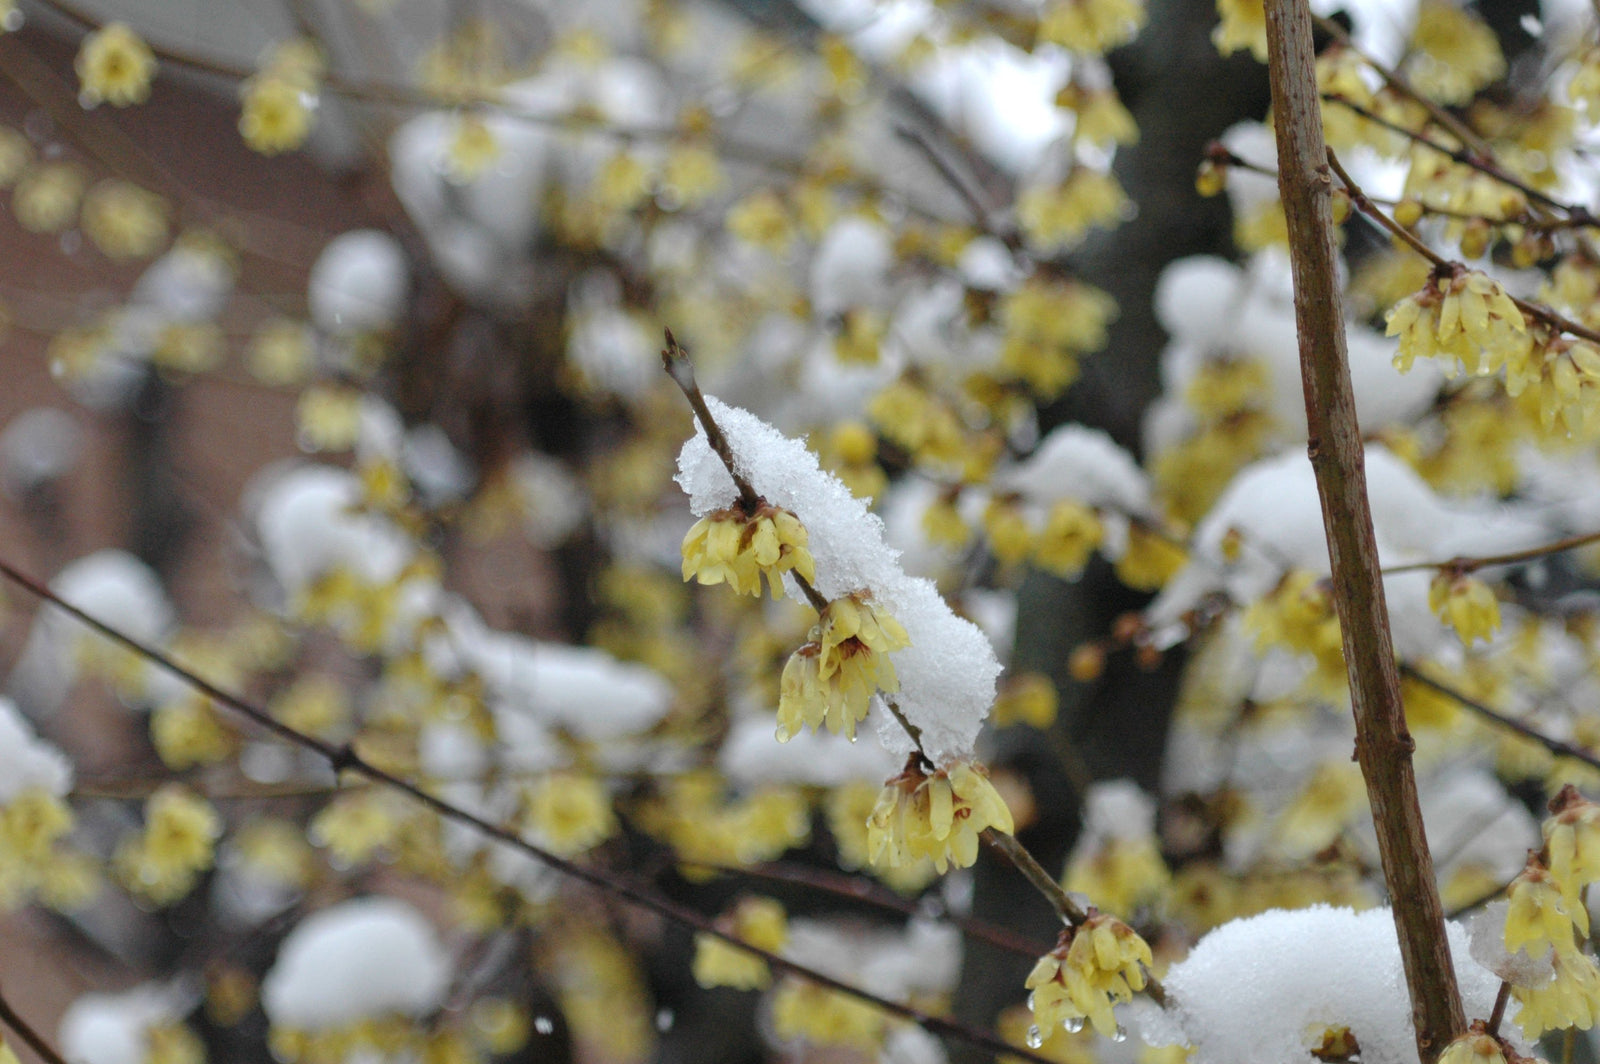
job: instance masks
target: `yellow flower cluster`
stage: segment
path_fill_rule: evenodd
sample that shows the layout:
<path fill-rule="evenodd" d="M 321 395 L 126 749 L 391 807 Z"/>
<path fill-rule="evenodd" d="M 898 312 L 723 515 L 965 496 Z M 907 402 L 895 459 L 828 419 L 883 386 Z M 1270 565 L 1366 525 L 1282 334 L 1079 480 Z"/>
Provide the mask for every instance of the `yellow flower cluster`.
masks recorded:
<path fill-rule="evenodd" d="M 1490 375 L 1523 358 L 1530 342 L 1526 323 L 1521 311 L 1498 283 L 1482 272 L 1457 268 L 1452 274 L 1441 276 L 1437 271 L 1423 289 L 1396 304 L 1387 314 L 1387 335 L 1399 337 L 1399 350 L 1394 360 L 1396 368 L 1405 373 L 1417 357 L 1443 357 L 1451 373 L 1458 362 L 1473 374 Z"/>
<path fill-rule="evenodd" d="M 919 462 L 937 466 L 960 466 L 968 453 L 965 428 L 955 410 L 916 381 L 903 377 L 889 384 L 869 402 L 867 413 L 886 438 L 905 449 Z"/>
<path fill-rule="evenodd" d="M 1058 695 L 1054 684 L 1048 676 L 1038 671 L 1016 674 L 1010 673 L 1003 679 L 990 716 L 997 727 L 1004 727 L 1019 723 L 1043 730 L 1055 722 L 1058 710 Z"/>
<path fill-rule="evenodd" d="M 898 866 L 873 866 L 871 860 L 869 818 L 879 797 L 879 788 L 867 782 L 857 780 L 832 788 L 827 795 L 824 807 L 829 831 L 835 842 L 841 867 L 852 869 L 866 869 L 894 890 L 907 895 L 917 895 L 937 877 L 938 873 L 931 860 L 926 858 Z"/>
<path fill-rule="evenodd" d="M 751 515 L 736 507 L 716 511 L 695 522 L 682 542 L 682 573 L 684 580 L 696 579 L 702 586 L 726 582 L 736 593 L 760 597 L 763 573 L 774 599 L 783 597 L 782 573 L 792 571 L 812 583 L 817 578 L 805 528 L 791 511 L 764 503 Z"/>
<path fill-rule="evenodd" d="M 1504 75 L 1506 67 L 1496 36 L 1490 27 L 1465 9 L 1445 0 L 1425 0 L 1419 7 L 1412 42 L 1413 51 L 1409 71 L 1413 85 L 1425 94 L 1442 103 L 1453 104 L 1466 102 L 1480 89 Z"/>
<path fill-rule="evenodd" d="M 771 1001 L 773 1027 L 779 1039 L 786 1042 L 801 1040 L 820 1046 L 850 1046 L 876 1054 L 882 1043 L 885 1030 L 885 1014 L 874 1005 L 804 979 L 788 978 L 780 984 Z"/>
<path fill-rule="evenodd" d="M 1076 118 L 1071 136 L 1072 140 L 1106 148 L 1121 144 L 1132 144 L 1138 141 L 1138 129 L 1133 119 L 1113 89 L 1089 89 L 1070 82 L 1057 95 L 1055 105 L 1074 111 Z"/>
<path fill-rule="evenodd" d="M 868 850 L 873 865 L 902 866 L 928 857 L 941 874 L 951 865 L 968 868 L 976 862 L 980 833 L 989 827 L 1008 834 L 1014 831 L 1013 816 L 981 766 L 959 761 L 929 775 L 915 757 L 903 772 L 886 783 L 868 820 Z"/>
<path fill-rule="evenodd" d="M 1037 185 L 1023 191 L 1018 198 L 1017 217 L 1023 231 L 1031 243 L 1043 250 L 1050 251 L 1076 244 L 1094 227 L 1110 228 L 1121 221 L 1128 206 L 1127 197 L 1117 179 L 1110 173 L 1079 165 L 1058 186 Z"/>
<path fill-rule="evenodd" d="M 889 653 L 911 645 L 906 631 L 890 614 L 867 603 L 858 593 L 828 603 L 805 643 L 789 659 L 782 672 L 777 729 L 778 741 L 788 741 L 805 726 L 815 730 L 825 725 L 832 732 L 854 737 L 856 724 L 865 717 L 874 691 L 895 692 L 899 684 Z"/>
<path fill-rule="evenodd" d="M 86 857 L 67 852 L 60 844 L 73 825 L 72 813 L 62 800 L 41 787 L 30 787 L 19 792 L 0 808 L 0 912 L 15 911 L 35 896 L 56 908 L 72 908 L 87 902 L 98 887 L 97 875 Z"/>
<path fill-rule="evenodd" d="M 997 498 L 986 507 L 982 520 L 990 548 L 996 559 L 1009 566 L 1030 559 L 1036 567 L 1065 579 L 1072 579 L 1080 574 L 1089 557 L 1104 539 L 1104 527 L 1096 510 L 1074 500 L 1067 499 L 1056 501 L 1046 513 L 1043 526 L 1035 531 L 1019 499 Z"/>
<path fill-rule="evenodd" d="M 1023 382 L 1034 395 L 1043 400 L 1055 399 L 1076 380 L 1079 372 L 1078 357 L 1102 349 L 1108 341 L 1108 327 L 1118 314 L 1117 304 L 1109 294 L 1090 285 L 1069 281 L 1053 281 L 1034 277 L 1004 297 L 999 307 L 999 319 L 1004 333 L 999 363 L 1007 375 Z"/>
<path fill-rule="evenodd" d="M 771 981 L 770 969 L 764 959 L 714 936 L 701 933 L 695 936 L 696 951 L 692 967 L 694 978 L 704 988 L 724 986 L 740 989 L 764 989 Z M 771 953 L 776 953 L 783 948 L 788 938 L 787 917 L 782 905 L 771 898 L 752 897 L 741 900 L 733 912 L 718 921 L 720 926 L 744 942 Z"/>
<path fill-rule="evenodd" d="M 80 98 L 88 106 L 104 101 L 118 107 L 142 102 L 148 98 L 150 85 L 156 70 L 156 60 L 148 45 L 126 23 L 112 22 L 86 35 L 74 63 L 80 82 Z"/>
<path fill-rule="evenodd" d="M 208 802 L 177 784 L 164 785 L 146 801 L 144 831 L 121 842 L 112 861 L 121 883 L 131 892 L 159 905 L 172 904 L 191 891 L 200 873 L 210 868 L 214 860 L 214 845 L 223 828 L 219 816 Z"/>
<path fill-rule="evenodd" d="M 686 878 L 702 879 L 711 875 L 701 864 L 744 866 L 776 858 L 791 847 L 804 845 L 811 835 L 810 807 L 801 791 L 794 787 L 768 786 L 734 799 L 724 794 L 724 780 L 708 770 L 676 776 L 664 786 L 659 797 L 634 810 L 633 818 L 643 829 L 667 842 L 685 863 L 679 869 Z"/>
<path fill-rule="evenodd" d="M 1296 569 L 1287 574 L 1275 590 L 1247 608 L 1243 620 L 1246 629 L 1252 633 L 1258 653 L 1277 646 L 1312 656 L 1317 668 L 1315 679 L 1320 688 L 1335 689 L 1344 682 L 1345 674 L 1341 631 L 1328 589 L 1314 573 Z"/>
<path fill-rule="evenodd" d="M 1076 856 L 1069 864 L 1063 879 L 1063 885 L 1068 891 L 1090 897 L 1106 909 L 1129 915 L 1159 902 L 1170 888 L 1171 874 L 1159 851 L 1159 844 L 1153 835 L 1109 839 L 1090 850 Z"/>
<path fill-rule="evenodd" d="M 1135 0 L 1052 0 L 1041 14 L 1038 30 L 1038 43 L 1050 43 L 1075 52 L 1098 54 L 1131 40 L 1146 21 L 1145 6 Z"/>
<path fill-rule="evenodd" d="M 1562 335 L 1551 335 L 1543 326 L 1536 326 L 1532 331 L 1534 340 L 1525 351 L 1525 358 L 1506 364 L 1505 393 L 1514 398 L 1521 398 L 1525 409 L 1536 407 L 1539 423 L 1547 431 L 1561 431 L 1570 436 L 1583 433 L 1600 422 L 1600 350 L 1591 342 Z"/>
<path fill-rule="evenodd" d="M 1441 571 L 1431 581 L 1428 594 L 1429 607 L 1447 625 L 1454 630 L 1464 645 L 1470 645 L 1480 637 L 1487 642 L 1501 625 L 1499 604 L 1492 590 L 1482 581 L 1464 574 Z"/>
<path fill-rule="evenodd" d="M 1056 948 L 1039 960 L 1024 984 L 1030 992 L 1029 1006 L 1041 1031 L 1061 1025 L 1069 1031 L 1080 1030 L 1086 1019 L 1098 1033 L 1112 1038 L 1119 1031 L 1112 1008 L 1114 1003 L 1131 1001 L 1133 993 L 1146 985 L 1145 967 L 1153 963 L 1150 948 L 1134 930 L 1116 918 L 1094 912 L 1082 926 L 1064 931 Z"/>
<path fill-rule="evenodd" d="M 1600 808 L 1582 797 L 1568 784 L 1550 803 L 1552 816 L 1543 823 L 1544 848 L 1539 854 L 1531 855 L 1523 872 L 1510 884 L 1504 943 L 1509 951 L 1524 949 L 1534 957 L 1548 956 L 1554 967 L 1554 978 L 1536 986 L 1513 985 L 1512 996 L 1523 1005 L 1516 1019 L 1530 1039 L 1548 1031 L 1574 1026 L 1588 1030 L 1600 1016 L 1600 966 L 1581 948 L 1590 931 L 1589 913 L 1583 897 L 1584 888 L 1600 877 Z"/>

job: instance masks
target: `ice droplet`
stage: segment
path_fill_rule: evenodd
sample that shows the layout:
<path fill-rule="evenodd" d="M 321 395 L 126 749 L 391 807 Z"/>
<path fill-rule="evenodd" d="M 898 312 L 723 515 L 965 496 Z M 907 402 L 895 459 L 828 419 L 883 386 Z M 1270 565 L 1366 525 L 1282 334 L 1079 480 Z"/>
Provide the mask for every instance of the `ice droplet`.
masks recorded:
<path fill-rule="evenodd" d="M 1029 1048 L 1034 1049 L 1039 1049 L 1043 1044 L 1044 1039 L 1040 1028 L 1036 1025 L 1031 1025 L 1026 1034 L 1026 1043 Z"/>
<path fill-rule="evenodd" d="M 552 1033 L 554 1029 L 554 1024 L 550 1017 L 541 1015 L 535 1018 L 534 1023 L 534 1028 L 536 1032 L 542 1035 L 548 1035 Z"/>

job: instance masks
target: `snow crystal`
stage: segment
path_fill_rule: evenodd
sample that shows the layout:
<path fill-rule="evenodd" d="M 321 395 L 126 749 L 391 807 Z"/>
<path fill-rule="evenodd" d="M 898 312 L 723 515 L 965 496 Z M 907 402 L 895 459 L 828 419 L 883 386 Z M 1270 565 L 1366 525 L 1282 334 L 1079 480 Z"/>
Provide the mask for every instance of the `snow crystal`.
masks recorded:
<path fill-rule="evenodd" d="M 88 993 L 75 999 L 62 1016 L 57 1033 L 62 1055 L 71 1064 L 144 1064 L 148 1057 L 148 1028 L 174 1021 L 182 1015 L 181 995 L 169 987 L 148 983 L 122 993 Z"/>
<path fill-rule="evenodd" d="M 1172 967 L 1164 980 L 1170 1013 L 1193 1048 L 1193 1064 L 1317 1064 L 1306 1043 L 1328 1026 L 1347 1026 L 1360 1045 L 1363 1064 L 1415 1064 L 1418 1056 L 1392 911 L 1382 907 L 1362 912 L 1320 905 L 1297 911 L 1275 910 L 1222 925 L 1202 938 L 1184 961 Z M 1466 1014 L 1471 1017 L 1488 1017 L 1500 980 L 1469 957 L 1467 930 L 1453 921 L 1446 926 Z"/>
<path fill-rule="evenodd" d="M 432 927 L 414 908 L 395 899 L 372 897 L 343 902 L 304 919 L 284 940 L 275 963 L 262 983 L 262 1006 L 272 1025 L 312 1031 L 340 1027 L 365 1018 L 394 1013 L 418 1016 L 438 1006 L 450 978 L 450 963 Z"/>
<path fill-rule="evenodd" d="M 71 786 L 73 773 L 70 761 L 54 746 L 38 738 L 10 699 L 0 697 L 0 807 L 8 803 L 24 790 L 40 788 L 57 797 L 64 796 Z"/>
<path fill-rule="evenodd" d="M 740 472 L 766 500 L 795 512 L 807 530 L 817 573 L 816 590 L 830 600 L 864 589 L 905 627 L 912 645 L 891 655 L 901 686 L 893 701 L 921 732 L 924 750 L 938 765 L 971 756 L 974 741 L 992 702 L 1000 665 L 983 631 L 954 614 L 930 581 L 907 576 L 898 563 L 898 554 L 886 545 L 883 523 L 835 477 L 820 470 L 815 456 L 798 440 L 789 439 L 752 414 L 708 397 L 707 403 L 732 448 Z M 678 482 L 690 497 L 693 513 L 701 515 L 733 504 L 739 492 L 699 428 L 680 453 Z M 891 752 L 902 756 L 913 750 L 910 741 L 890 718 L 879 732 Z"/>

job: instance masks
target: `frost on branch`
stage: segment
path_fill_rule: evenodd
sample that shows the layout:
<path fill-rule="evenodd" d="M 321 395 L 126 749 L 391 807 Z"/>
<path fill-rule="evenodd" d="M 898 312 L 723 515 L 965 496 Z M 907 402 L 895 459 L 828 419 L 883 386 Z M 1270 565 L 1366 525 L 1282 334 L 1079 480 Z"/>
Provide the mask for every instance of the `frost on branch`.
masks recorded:
<path fill-rule="evenodd" d="M 1184 961 L 1170 969 L 1164 981 L 1170 1017 L 1181 1029 L 1181 1039 L 1193 1046 L 1192 1064 L 1317 1064 L 1313 1052 L 1326 1034 L 1344 1028 L 1355 1038 L 1363 1064 L 1415 1064 L 1418 1057 L 1392 912 L 1382 907 L 1362 912 L 1320 905 L 1297 911 L 1276 910 L 1225 924 L 1203 938 Z M 1446 926 L 1467 1016 L 1489 1016 L 1500 981 L 1470 958 L 1467 929 L 1453 922 Z"/>
<path fill-rule="evenodd" d="M 904 626 L 911 645 L 890 654 L 901 687 L 894 700 L 909 722 L 921 730 L 923 749 L 938 765 L 971 756 L 975 738 L 993 700 L 1000 665 L 984 633 L 971 623 L 955 616 L 930 581 L 907 576 L 898 563 L 899 554 L 885 543 L 883 523 L 835 477 L 823 471 L 803 442 L 788 438 L 750 413 L 707 397 L 707 404 L 730 445 L 740 472 L 767 501 L 793 512 L 806 528 L 817 575 L 815 587 L 826 599 L 838 599 L 863 589 Z M 678 479 L 697 516 L 733 505 L 739 494 L 732 478 L 708 444 L 701 429 L 680 452 Z M 902 756 L 913 751 L 911 740 L 887 717 L 880 727 L 880 738 L 892 752 Z"/>

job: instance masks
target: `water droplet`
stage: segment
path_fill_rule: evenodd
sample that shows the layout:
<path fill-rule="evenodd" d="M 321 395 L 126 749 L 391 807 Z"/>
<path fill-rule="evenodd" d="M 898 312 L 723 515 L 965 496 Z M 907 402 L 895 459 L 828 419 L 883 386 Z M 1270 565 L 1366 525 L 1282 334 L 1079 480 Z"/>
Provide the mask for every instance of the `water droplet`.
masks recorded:
<path fill-rule="evenodd" d="M 1026 1043 L 1029 1048 L 1034 1049 L 1039 1049 L 1043 1044 L 1044 1039 L 1040 1028 L 1036 1025 L 1031 1025 L 1026 1034 Z"/>
<path fill-rule="evenodd" d="M 552 1033 L 554 1029 L 554 1024 L 550 1017 L 541 1015 L 535 1018 L 533 1024 L 535 1031 L 541 1035 L 548 1035 Z"/>
<path fill-rule="evenodd" d="M 675 1013 L 672 1009 L 663 1007 L 657 1011 L 655 1018 L 655 1026 L 658 1032 L 665 1032 L 670 1030 L 675 1024 Z"/>
<path fill-rule="evenodd" d="M 1083 1030 L 1086 1020 L 1082 1017 L 1069 1017 L 1064 1020 L 1062 1025 L 1064 1030 L 1070 1034 L 1077 1034 Z"/>
<path fill-rule="evenodd" d="M 1123 1025 L 1118 1024 L 1112 1037 L 1112 1042 L 1119 1043 L 1125 1042 L 1128 1036 L 1126 1029 Z"/>
<path fill-rule="evenodd" d="M 79 93 L 78 100 L 80 106 L 85 110 L 91 110 L 98 106 L 100 99 L 98 95 L 84 90 Z"/>
<path fill-rule="evenodd" d="M 1029 991 L 1026 1001 L 1027 1006 L 1030 1012 L 1035 1011 L 1035 1001 L 1036 995 L 1034 991 Z"/>

